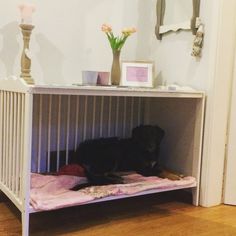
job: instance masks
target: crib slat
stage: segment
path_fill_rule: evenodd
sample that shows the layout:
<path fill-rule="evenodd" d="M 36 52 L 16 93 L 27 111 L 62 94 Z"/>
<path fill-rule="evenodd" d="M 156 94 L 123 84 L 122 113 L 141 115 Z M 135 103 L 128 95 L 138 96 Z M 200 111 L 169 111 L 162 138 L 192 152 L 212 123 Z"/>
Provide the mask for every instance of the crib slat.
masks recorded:
<path fill-rule="evenodd" d="M 9 186 L 9 180 L 10 182 L 9 173 L 9 156 L 10 144 L 9 146 L 10 138 L 10 129 L 9 125 L 10 115 L 10 109 L 9 105 L 10 103 L 10 99 L 9 92 L 7 92 L 7 101 L 6 105 L 7 103 L 6 116 L 6 158 L 5 156 L 6 160 L 6 185 Z"/>
<path fill-rule="evenodd" d="M 16 194 L 19 198 L 20 197 L 19 186 L 20 167 L 21 149 L 21 94 L 18 93 L 17 96 L 17 122 L 16 137 L 17 142 L 16 143 L 16 181 Z"/>
<path fill-rule="evenodd" d="M 40 173 L 41 169 L 41 154 L 42 138 L 41 140 L 42 134 L 42 113 L 43 99 L 42 95 L 39 95 L 39 109 L 38 118 L 39 116 L 38 125 L 39 129 L 38 134 L 38 143 L 37 160 L 37 172 Z"/>
<path fill-rule="evenodd" d="M 21 180 L 19 181 L 20 187 L 19 185 L 20 191 L 20 199 L 23 199 L 24 196 L 22 195 L 24 194 L 23 191 L 22 181 L 23 177 L 23 169 L 24 161 L 23 163 L 24 153 L 24 147 L 23 149 L 24 141 L 24 129 L 25 125 L 24 120 L 25 104 L 25 95 L 21 94 L 21 108 L 20 127 L 20 132 L 21 130 L 20 137 L 20 166 L 20 176 Z"/>
<path fill-rule="evenodd" d="M 16 151 L 17 135 L 17 102 L 16 97 L 17 99 L 17 93 L 14 93 L 13 96 L 13 151 L 12 153 L 13 157 L 12 174 L 12 190 L 16 195 Z"/>
<path fill-rule="evenodd" d="M 99 136 L 102 137 L 103 133 L 103 118 L 104 104 L 104 97 L 101 97 L 100 113 L 100 129 Z"/>
<path fill-rule="evenodd" d="M 84 115 L 83 130 L 83 140 L 86 140 L 87 134 L 87 118 L 88 104 L 88 96 L 85 96 L 84 107 Z"/>
<path fill-rule="evenodd" d="M 112 111 L 112 97 L 109 97 L 109 105 L 108 120 L 108 136 L 111 136 L 111 117 L 112 113 L 111 115 Z"/>
<path fill-rule="evenodd" d="M 130 128 L 129 126 L 130 131 L 130 133 L 132 129 L 134 124 L 134 97 L 132 97 L 131 100 L 131 104 L 130 119 Z"/>
<path fill-rule="evenodd" d="M 96 114 L 96 96 L 94 96 L 93 99 L 93 107 L 92 122 L 92 139 L 96 138 L 95 137 L 95 128 Z"/>
<path fill-rule="evenodd" d="M 51 128 L 52 112 L 52 95 L 49 95 L 49 101 L 48 116 L 48 126 L 47 128 L 48 132 L 47 137 L 48 135 L 47 141 L 48 139 L 47 148 L 47 170 L 49 173 L 50 169 L 50 159 L 51 143 Z"/>
<path fill-rule="evenodd" d="M 10 190 L 12 191 L 12 174 L 13 158 L 13 153 L 12 155 L 13 149 L 13 93 L 11 92 L 9 92 L 9 99 L 10 99 L 9 103 L 10 107 L 9 108 L 9 157 L 8 155 L 9 163 L 9 176 L 8 185 Z"/>
<path fill-rule="evenodd" d="M 116 118 L 115 123 L 115 136 L 118 136 L 119 120 L 119 109 L 120 101 L 120 97 L 117 97 L 116 106 L 116 116 L 115 120 Z"/>
<path fill-rule="evenodd" d="M 67 111 L 67 121 L 66 136 L 66 164 L 68 164 L 69 156 L 69 145 L 70 129 L 70 111 L 71 101 L 71 97 L 69 96 L 68 95 Z"/>
<path fill-rule="evenodd" d="M 3 92 L 1 90 L 0 93 L 0 181 L 2 181 L 3 167 L 3 137 L 2 139 L 3 135 L 3 111 L 4 113 L 3 108 L 4 110 Z"/>
<path fill-rule="evenodd" d="M 140 96 L 138 99 L 138 125 L 141 124 L 141 105 L 142 101 Z"/>
<path fill-rule="evenodd" d="M 59 170 L 59 166 L 60 152 L 60 146 L 61 130 L 61 95 L 59 95 L 58 104 L 58 118 L 57 123 L 58 121 L 57 126 L 57 166 L 56 164 L 57 171 Z"/>
<path fill-rule="evenodd" d="M 74 141 L 75 139 L 74 144 L 74 151 L 76 151 L 78 142 L 78 133 L 79 117 L 80 102 L 80 98 L 78 95 L 76 98 L 76 111 L 75 126 L 75 134 Z"/>
<path fill-rule="evenodd" d="M 123 137 L 125 137 L 126 131 L 126 123 L 127 109 L 127 97 L 124 97 L 124 106 L 123 121 L 123 132 L 122 133 Z"/>
<path fill-rule="evenodd" d="M 6 93 L 4 90 L 3 95 L 3 150 L 2 154 L 3 152 L 2 159 L 2 181 L 5 185 L 6 175 L 5 161 L 6 157 L 6 121 L 7 123 L 6 118 L 6 105 L 7 107 L 6 101 L 7 103 L 6 97 Z"/>

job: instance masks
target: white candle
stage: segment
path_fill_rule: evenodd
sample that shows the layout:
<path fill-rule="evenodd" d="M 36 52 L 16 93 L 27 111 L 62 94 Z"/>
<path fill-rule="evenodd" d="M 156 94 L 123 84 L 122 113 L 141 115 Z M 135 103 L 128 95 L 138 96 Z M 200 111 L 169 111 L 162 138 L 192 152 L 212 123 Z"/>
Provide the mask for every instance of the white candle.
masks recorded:
<path fill-rule="evenodd" d="M 27 24 L 31 25 L 32 23 L 32 15 L 35 10 L 35 6 L 32 4 L 23 4 L 19 5 L 19 6 L 21 17 L 21 23 L 23 24 Z"/>

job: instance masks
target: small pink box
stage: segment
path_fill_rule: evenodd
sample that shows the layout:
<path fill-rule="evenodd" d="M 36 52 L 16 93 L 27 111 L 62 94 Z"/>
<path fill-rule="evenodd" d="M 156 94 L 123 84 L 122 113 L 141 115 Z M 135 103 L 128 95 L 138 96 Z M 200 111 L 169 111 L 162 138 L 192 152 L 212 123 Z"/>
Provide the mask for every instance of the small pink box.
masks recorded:
<path fill-rule="evenodd" d="M 97 84 L 100 85 L 108 85 L 109 83 L 110 72 L 98 72 L 98 77 Z"/>

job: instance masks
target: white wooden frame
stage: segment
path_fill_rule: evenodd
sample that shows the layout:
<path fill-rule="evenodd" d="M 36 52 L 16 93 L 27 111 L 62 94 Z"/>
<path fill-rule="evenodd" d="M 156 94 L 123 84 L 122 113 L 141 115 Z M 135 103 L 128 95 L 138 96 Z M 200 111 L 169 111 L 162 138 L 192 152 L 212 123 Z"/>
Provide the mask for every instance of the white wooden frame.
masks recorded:
<path fill-rule="evenodd" d="M 122 71 L 121 82 L 121 86 L 142 87 L 153 87 L 153 77 L 154 63 L 152 62 L 122 62 Z M 129 69 L 142 70 L 146 70 L 147 74 L 147 76 L 146 81 L 139 81 L 137 78 L 136 82 L 134 79 L 133 81 L 131 80 L 129 81 L 127 77 L 128 70 L 131 70 Z"/>
<path fill-rule="evenodd" d="M 144 97 L 146 102 L 144 108 L 144 124 L 156 124 L 155 116 L 159 108 L 155 110 L 150 107 L 161 99 L 167 99 L 169 105 L 173 108 L 177 104 L 180 106 L 185 117 L 184 124 L 191 114 L 187 114 L 181 101 L 188 106 L 193 102 L 193 106 L 190 110 L 194 122 L 192 128 L 193 136 L 191 141 L 194 154 L 186 156 L 190 162 L 190 166 L 186 164 L 186 174 L 192 174 L 197 180 L 197 185 L 188 186 L 185 188 L 192 188 L 193 196 L 193 205 L 199 205 L 201 160 L 202 140 L 204 108 L 204 93 L 199 91 L 194 92 L 186 91 L 160 91 L 156 89 L 113 88 L 109 87 L 103 88 L 87 88 L 75 86 L 60 87 L 46 86 L 28 86 L 22 79 L 11 81 L 0 81 L 0 105 L 1 103 L 0 129 L 3 133 L 5 141 L 0 145 L 0 190 L 4 192 L 17 207 L 21 211 L 22 217 L 22 235 L 27 236 L 29 228 L 29 219 L 30 213 L 36 212 L 30 206 L 29 202 L 30 188 L 30 174 L 32 166 L 32 137 L 34 133 L 32 126 L 34 114 L 34 99 L 39 98 L 39 112 L 38 120 L 39 138 L 43 131 L 42 120 L 43 96 L 48 96 L 50 102 L 53 94 L 59 97 L 58 109 L 63 108 L 60 99 L 63 95 L 67 99 L 66 126 L 66 147 L 67 151 L 70 133 L 68 129 L 69 124 L 71 95 L 84 96 L 85 112 L 84 111 L 83 137 L 86 138 L 86 116 L 88 116 L 88 100 L 90 96 L 94 97 L 93 104 L 96 104 L 95 97 L 98 96 L 102 99 L 101 104 L 104 104 L 103 97 L 108 99 L 109 104 L 112 104 L 113 97 L 116 96 L 116 103 L 119 103 L 119 97 L 123 99 L 124 104 L 128 105 L 128 96 L 131 105 L 130 114 L 134 119 L 134 109 L 133 111 L 134 98 L 136 98 L 138 107 L 142 106 L 139 98 Z M 124 111 L 121 118 L 125 123 L 128 118 L 127 111 L 130 109 L 127 107 Z M 130 196 L 119 196 L 102 199 L 98 201 L 113 200 Z M 147 191 L 136 195 L 141 195 L 160 192 L 164 190 L 157 190 Z M 108 104 L 108 131 L 111 117 L 111 106 Z M 41 141 L 38 141 L 38 154 L 40 157 Z M 170 112 L 165 105 L 164 109 L 158 112 Z M 180 189 L 184 187 L 178 188 L 170 188 L 165 191 Z M 131 128 L 134 123 L 131 118 L 129 125 Z M 58 114 L 57 123 L 63 118 Z M 10 182 L 16 178 L 17 184 Z M 13 134 L 16 128 L 16 134 L 15 139 Z M 11 167 L 15 167 L 16 171 L 12 171 Z M 182 167 L 181 163 L 176 162 L 176 164 Z M 56 150 L 60 152 L 60 145 Z M 14 147 L 11 152 L 10 145 Z M 96 109 L 94 105 L 93 109 L 93 113 Z M 19 157 L 15 161 L 14 156 Z M 18 95 L 21 99 L 16 99 Z M 51 113 L 49 108 L 49 118 Z M 139 123 L 141 118 L 137 118 Z M 190 140 L 187 136 L 185 140 Z M 151 110 L 152 116 L 149 115 Z M 182 122 L 179 116 L 179 121 Z M 180 112 L 179 108 L 176 109 Z"/>

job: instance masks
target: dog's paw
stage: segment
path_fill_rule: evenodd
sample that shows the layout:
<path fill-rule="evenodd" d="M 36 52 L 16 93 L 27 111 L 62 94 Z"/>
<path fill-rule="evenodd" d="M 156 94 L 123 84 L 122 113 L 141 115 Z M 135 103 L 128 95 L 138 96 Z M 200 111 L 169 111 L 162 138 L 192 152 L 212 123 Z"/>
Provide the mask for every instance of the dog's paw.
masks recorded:
<path fill-rule="evenodd" d="M 184 176 L 180 174 L 178 174 L 165 170 L 164 170 L 160 173 L 159 177 L 163 178 L 167 178 L 171 180 L 181 180 Z"/>
<path fill-rule="evenodd" d="M 124 182 L 123 178 L 120 176 L 112 173 L 107 176 L 113 185 L 114 184 L 123 184 Z"/>
<path fill-rule="evenodd" d="M 183 178 L 181 176 L 176 174 L 170 173 L 168 174 L 167 174 L 166 178 L 170 179 L 171 180 L 180 180 Z"/>

